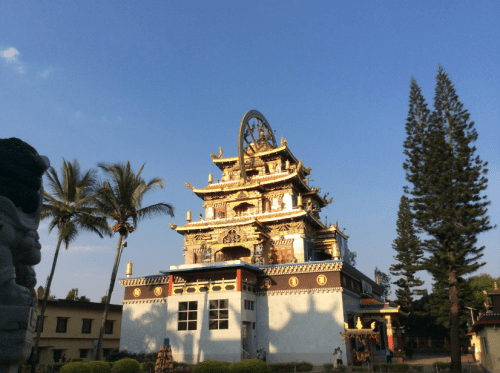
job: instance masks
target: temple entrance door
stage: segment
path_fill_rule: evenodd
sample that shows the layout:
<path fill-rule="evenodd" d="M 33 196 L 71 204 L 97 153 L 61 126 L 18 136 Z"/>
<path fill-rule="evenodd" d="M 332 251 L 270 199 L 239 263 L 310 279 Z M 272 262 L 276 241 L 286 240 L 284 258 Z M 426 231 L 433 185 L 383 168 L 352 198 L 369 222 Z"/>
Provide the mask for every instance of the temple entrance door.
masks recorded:
<path fill-rule="evenodd" d="M 241 336 L 242 340 L 242 359 L 249 359 L 251 356 L 249 349 L 250 347 L 250 327 L 251 323 L 249 322 L 242 322 L 242 332 Z"/>

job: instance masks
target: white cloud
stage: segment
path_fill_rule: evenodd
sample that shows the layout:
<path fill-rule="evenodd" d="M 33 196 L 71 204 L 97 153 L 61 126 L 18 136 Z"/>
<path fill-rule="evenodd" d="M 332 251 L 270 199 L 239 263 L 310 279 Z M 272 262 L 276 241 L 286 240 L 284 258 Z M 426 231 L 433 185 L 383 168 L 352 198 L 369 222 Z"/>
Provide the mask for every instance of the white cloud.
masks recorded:
<path fill-rule="evenodd" d="M 44 70 L 43 72 L 39 74 L 41 76 L 39 77 L 46 78 L 50 75 L 51 71 L 49 70 Z"/>
<path fill-rule="evenodd" d="M 2 57 L 6 59 L 8 61 L 17 61 L 17 55 L 21 54 L 14 48 L 12 47 L 8 49 L 3 51 L 2 52 Z"/>
<path fill-rule="evenodd" d="M 75 113 L 75 117 L 78 118 L 80 118 L 84 115 L 80 112 L 82 111 L 78 111 Z"/>
<path fill-rule="evenodd" d="M 9 47 L 11 48 L 0 51 L 0 56 L 5 59 L 7 63 L 11 64 L 16 71 L 21 74 L 25 73 L 25 68 L 23 64 L 19 61 L 18 56 L 20 55 L 19 51 L 15 48 L 13 47 Z"/>

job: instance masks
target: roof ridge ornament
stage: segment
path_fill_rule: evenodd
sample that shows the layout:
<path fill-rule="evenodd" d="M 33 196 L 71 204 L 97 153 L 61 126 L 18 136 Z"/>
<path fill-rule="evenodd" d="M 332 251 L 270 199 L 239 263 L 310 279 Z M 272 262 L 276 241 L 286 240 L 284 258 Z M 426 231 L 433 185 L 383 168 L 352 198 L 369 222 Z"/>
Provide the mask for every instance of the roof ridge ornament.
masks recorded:
<path fill-rule="evenodd" d="M 247 183 L 247 177 L 245 167 L 245 155 L 248 157 L 253 157 L 256 153 L 278 147 L 273 131 L 265 117 L 258 110 L 249 110 L 243 117 L 240 124 L 238 140 L 239 161 L 241 166 L 241 183 Z M 255 121 L 251 122 L 253 118 Z"/>

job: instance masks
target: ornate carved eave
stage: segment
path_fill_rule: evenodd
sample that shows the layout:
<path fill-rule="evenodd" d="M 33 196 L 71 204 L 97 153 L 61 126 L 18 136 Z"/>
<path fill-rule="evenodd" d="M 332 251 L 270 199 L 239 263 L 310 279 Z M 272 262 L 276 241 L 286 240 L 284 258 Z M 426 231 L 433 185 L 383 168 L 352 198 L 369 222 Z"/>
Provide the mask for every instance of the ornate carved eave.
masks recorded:
<path fill-rule="evenodd" d="M 150 285 L 167 284 L 168 282 L 169 277 L 168 276 L 164 276 L 158 275 L 160 276 L 155 276 L 139 278 L 125 279 L 119 280 L 120 284 L 125 287 L 129 286 L 146 285 Z"/>
<path fill-rule="evenodd" d="M 262 189 L 262 186 L 281 182 L 296 178 L 301 179 L 298 177 L 298 173 L 296 170 L 291 173 L 285 171 L 280 173 L 263 175 L 248 177 L 248 182 L 242 186 L 239 180 L 234 180 L 212 184 L 204 188 L 195 188 L 190 185 L 188 186 L 198 197 L 202 198 L 206 194 L 225 192 L 225 193 L 258 188 Z M 301 181 L 305 187 L 310 189 L 308 186 Z"/>
<path fill-rule="evenodd" d="M 306 215 L 308 213 L 302 210 L 296 210 L 298 211 L 287 212 L 265 213 L 255 215 L 247 217 L 240 217 L 200 221 L 192 222 L 183 226 L 175 228 L 176 231 L 182 234 L 189 231 L 229 227 L 240 226 L 252 224 L 263 225 L 261 224 L 278 220 L 298 218 Z"/>
<path fill-rule="evenodd" d="M 305 273 L 317 272 L 334 271 L 341 271 L 344 263 L 341 261 L 334 261 L 336 262 L 331 262 L 307 264 L 283 265 L 275 265 L 271 267 L 262 268 L 263 274 L 268 275 L 275 275 Z"/>

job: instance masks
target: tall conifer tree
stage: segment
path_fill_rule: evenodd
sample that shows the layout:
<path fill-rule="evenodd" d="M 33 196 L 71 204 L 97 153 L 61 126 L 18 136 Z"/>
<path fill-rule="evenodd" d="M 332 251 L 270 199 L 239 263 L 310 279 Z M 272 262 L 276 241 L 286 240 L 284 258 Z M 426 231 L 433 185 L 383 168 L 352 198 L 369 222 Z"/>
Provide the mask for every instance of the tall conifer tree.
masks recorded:
<path fill-rule="evenodd" d="M 412 304 L 415 295 L 423 295 L 424 290 L 415 289 L 425 283 L 416 276 L 416 272 L 422 269 L 423 249 L 414 227 L 410 204 L 408 198 L 403 195 L 400 202 L 397 223 L 397 236 L 393 243 L 392 247 L 397 253 L 395 258 L 397 262 L 390 267 L 390 273 L 394 276 L 401 276 L 394 284 L 398 287 L 395 292 L 397 298 L 396 302 L 407 312 L 412 311 Z"/>
<path fill-rule="evenodd" d="M 426 262 L 426 269 L 432 274 L 435 281 L 434 287 L 441 293 L 447 293 L 450 333 L 452 372 L 461 372 L 461 363 L 459 339 L 460 295 L 464 276 L 473 272 L 485 264 L 477 262 L 483 255 L 484 247 L 477 247 L 477 235 L 492 228 L 487 215 L 487 207 L 489 203 L 483 193 L 487 186 L 486 169 L 487 164 L 474 154 L 477 149 L 472 145 L 478 138 L 473 122 L 469 122 L 469 114 L 460 101 L 453 85 L 442 67 L 439 67 L 436 81 L 434 109 L 420 138 L 412 132 L 408 133 L 408 121 L 407 126 L 408 139 L 405 143 L 405 153 L 408 158 L 404 165 L 407 180 L 413 184 L 413 189 L 406 189 L 412 196 L 412 206 L 417 227 L 429 237 L 424 243 L 424 248 L 430 255 Z M 416 105 L 411 103 L 415 83 L 413 78 L 410 96 L 410 110 Z"/>

